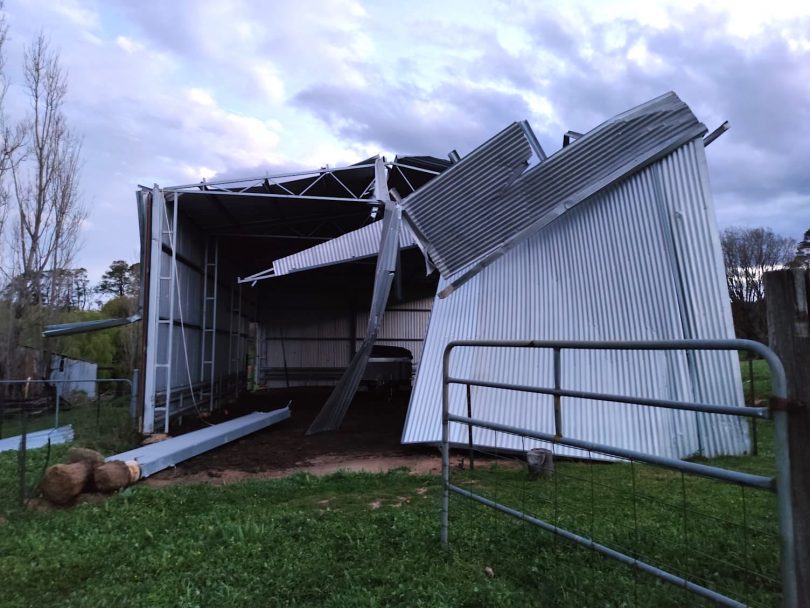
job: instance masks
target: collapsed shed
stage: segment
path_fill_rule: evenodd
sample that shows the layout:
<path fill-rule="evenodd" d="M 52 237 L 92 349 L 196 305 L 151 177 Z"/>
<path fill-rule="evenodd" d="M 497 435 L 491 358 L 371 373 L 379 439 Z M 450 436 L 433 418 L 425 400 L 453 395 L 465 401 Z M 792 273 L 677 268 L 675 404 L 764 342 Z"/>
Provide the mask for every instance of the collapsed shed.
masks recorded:
<path fill-rule="evenodd" d="M 620 341 L 734 338 L 704 148 L 706 129 L 672 92 L 608 120 L 547 159 L 525 122 L 513 124 L 401 203 L 407 238 L 413 238 L 442 276 L 402 437 L 403 443 L 438 443 L 441 437 L 442 354 L 450 340 L 480 339 Z M 562 386 L 569 389 L 661 399 L 743 405 L 736 353 L 581 351 L 564 355 Z M 564 403 L 563 428 L 566 436 L 673 457 L 743 453 L 750 448 L 746 422 L 734 417 L 568 398 Z M 457 352 L 451 375 L 485 381 L 552 387 L 552 352 L 478 349 Z M 553 396 L 472 386 L 468 403 L 475 417 L 502 424 L 546 431 L 553 430 Z M 478 446 L 523 451 L 543 444 L 476 427 L 472 442 Z M 450 413 L 466 415 L 468 399 L 463 386 L 450 387 Z M 318 263 L 341 263 L 352 256 L 321 248 Z M 341 237 L 353 252 L 363 249 L 361 232 Z M 451 442 L 466 444 L 467 429 L 453 424 Z M 557 452 L 589 457 L 575 450 L 557 447 Z M 298 254 L 298 259 L 317 254 L 312 250 Z"/>
<path fill-rule="evenodd" d="M 352 166 L 253 178 L 139 189 L 138 201 L 142 225 L 144 353 L 139 418 L 143 433 L 168 428 L 171 418 L 193 409 L 213 409 L 248 386 L 335 386 L 309 432 L 337 429 L 368 369 L 377 343 L 409 351 L 416 376 L 402 439 L 403 443 L 432 443 L 440 441 L 441 352 L 452 339 L 652 340 L 733 337 L 703 143 L 706 129 L 672 92 L 613 118 L 547 157 L 526 123 L 515 123 L 462 159 L 452 163 L 429 157 L 372 158 Z M 738 366 L 734 353 L 609 352 L 566 354 L 563 387 L 667 399 L 742 405 Z M 565 399 L 565 435 L 668 456 L 735 454 L 748 450 L 747 427 L 738 418 L 586 401 Z M 454 370 L 466 377 L 549 386 L 551 370 L 547 352 L 483 351 L 471 349 L 453 359 Z M 476 418 L 545 431 L 553 427 L 550 397 L 472 387 L 471 402 Z M 473 442 L 479 446 L 525 450 L 538 444 L 476 428 Z M 451 412 L 465 413 L 466 395 L 451 390 Z M 466 429 L 455 428 L 452 441 L 466 444 Z"/>

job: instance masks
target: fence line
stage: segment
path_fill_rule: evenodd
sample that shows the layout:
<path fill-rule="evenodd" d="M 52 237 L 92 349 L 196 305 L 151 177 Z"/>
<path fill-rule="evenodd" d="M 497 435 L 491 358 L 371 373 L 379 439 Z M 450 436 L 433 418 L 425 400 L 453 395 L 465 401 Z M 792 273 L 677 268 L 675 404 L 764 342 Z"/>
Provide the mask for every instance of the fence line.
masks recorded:
<path fill-rule="evenodd" d="M 27 394 L 27 387 L 32 384 L 39 384 L 56 385 L 53 428 L 57 428 L 59 424 L 62 397 L 61 384 L 86 383 L 93 382 L 96 386 L 96 425 L 99 426 L 101 401 L 99 387 L 100 383 L 124 384 L 130 388 L 130 418 L 134 419 L 136 409 L 137 393 L 136 389 L 138 370 L 134 370 L 133 379 L 119 378 L 102 379 L 98 378 L 84 379 L 0 379 L 0 385 L 23 385 Z M 17 457 L 18 464 L 19 496 L 20 505 L 23 506 L 28 497 L 27 476 L 27 455 L 28 447 L 27 443 L 28 433 L 29 406 L 24 402 L 20 409 L 20 439 Z M 50 438 L 47 445 L 50 446 Z"/>
<path fill-rule="evenodd" d="M 449 451 L 450 447 L 449 426 L 451 422 L 537 439 L 555 445 L 562 445 L 614 456 L 634 462 L 638 461 L 687 473 L 708 477 L 734 484 L 777 493 L 782 562 L 782 581 L 784 605 L 792 608 L 797 605 L 792 511 L 790 505 L 790 461 L 787 443 L 787 412 L 778 405 L 786 399 L 787 392 L 784 368 L 775 353 L 760 343 L 747 340 L 695 340 L 618 342 L 552 341 L 467 340 L 450 342 L 445 349 L 443 363 L 442 426 L 442 472 L 443 486 L 441 528 L 442 545 L 448 544 L 449 512 L 449 496 L 452 492 L 541 528 L 706 598 L 727 606 L 743 606 L 739 601 L 688 579 L 663 570 L 644 561 L 542 520 L 450 483 Z M 563 437 L 561 400 L 563 396 L 657 407 L 676 408 L 691 411 L 773 420 L 776 434 L 777 479 L 623 449 L 597 443 Z M 751 408 L 689 402 L 679 402 L 561 389 L 561 350 L 717 351 L 742 350 L 756 353 L 766 361 L 771 371 L 773 397 L 769 408 Z M 494 423 L 466 416 L 450 414 L 449 384 L 486 387 L 550 395 L 554 397 L 554 434 Z M 489 382 L 449 376 L 450 354 L 455 349 L 464 347 L 549 349 L 553 351 L 554 388 L 536 387 L 517 384 Z M 471 432 L 469 450 L 473 449 Z"/>

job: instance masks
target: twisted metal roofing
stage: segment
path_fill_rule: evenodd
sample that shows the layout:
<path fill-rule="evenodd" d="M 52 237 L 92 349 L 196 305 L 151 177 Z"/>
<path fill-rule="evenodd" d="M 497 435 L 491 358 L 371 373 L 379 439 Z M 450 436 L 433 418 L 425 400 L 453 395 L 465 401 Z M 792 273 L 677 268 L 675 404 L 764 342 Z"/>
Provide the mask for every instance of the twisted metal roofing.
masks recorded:
<path fill-rule="evenodd" d="M 403 201 L 403 211 L 416 236 L 444 278 L 472 264 L 494 255 L 500 255 L 593 194 L 613 182 L 643 167 L 707 131 L 685 103 L 670 92 L 608 120 L 524 173 L 531 155 L 530 134 L 527 126 L 515 123 Z M 456 277 L 455 286 L 468 279 L 472 273 Z M 474 267 L 471 272 L 478 272 L 482 267 Z"/>

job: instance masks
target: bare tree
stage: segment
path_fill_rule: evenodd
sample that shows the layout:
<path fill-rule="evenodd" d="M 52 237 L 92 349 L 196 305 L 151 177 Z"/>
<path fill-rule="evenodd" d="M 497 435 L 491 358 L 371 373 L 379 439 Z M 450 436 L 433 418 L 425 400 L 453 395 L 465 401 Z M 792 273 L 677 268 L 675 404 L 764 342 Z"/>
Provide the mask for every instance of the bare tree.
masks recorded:
<path fill-rule="evenodd" d="M 53 299 L 59 287 L 56 283 L 62 275 L 58 270 L 69 267 L 78 247 L 78 233 L 86 212 L 79 195 L 80 142 L 68 127 L 62 110 L 67 88 L 66 75 L 59 62 L 58 54 L 50 49 L 47 39 L 41 33 L 26 50 L 24 61 L 25 88 L 31 104 L 31 115 L 21 124 L 26 143 L 10 166 L 13 180 L 13 198 L 16 213 L 15 244 L 16 273 L 19 283 L 17 296 L 21 304 L 40 304 Z"/>
<path fill-rule="evenodd" d="M 5 4 L 0 0 L 0 237 L 5 237 L 9 214 L 11 197 L 7 184 L 7 177 L 24 143 L 23 125 L 17 124 L 12 126 L 5 111 L 5 101 L 9 83 L 6 72 L 6 45 L 8 38 L 8 27 L 3 9 Z M 10 372 L 11 364 L 16 362 L 15 354 L 19 333 L 13 308 L 8 300 L 0 298 L 0 342 L 3 346 L 0 350 L 0 376 L 7 376 Z M 7 250 L 4 242 L 0 242 L 0 277 L 6 285 L 13 275 L 8 270 L 12 265 L 6 257 Z"/>
<path fill-rule="evenodd" d="M 51 49 L 45 36 L 41 34 L 25 49 L 22 88 L 30 104 L 28 115 L 13 126 L 6 120 L 0 103 L 0 193 L 9 214 L 5 232 L 7 260 L 1 265 L 5 286 L 1 303 L 5 310 L 0 323 L 6 347 L 0 359 L 1 374 L 14 376 L 19 343 L 37 348 L 41 343 L 41 326 L 54 320 L 58 303 L 68 301 L 64 296 L 74 278 L 70 267 L 79 245 L 79 231 L 86 214 L 79 192 L 80 141 L 68 126 L 63 110 L 67 87 L 67 77 L 60 64 L 58 53 Z M 46 352 L 39 360 L 40 373 L 46 373 L 49 358 Z M 0 43 L 5 41 L 7 29 L 3 21 L 0 28 Z M 4 94 L 9 84 L 3 78 L 0 93 Z"/>
<path fill-rule="evenodd" d="M 6 221 L 8 217 L 10 194 L 6 186 L 6 177 L 12 166 L 18 151 L 22 148 L 24 140 L 24 134 L 22 125 L 10 126 L 5 110 L 5 100 L 9 85 L 6 73 L 5 49 L 8 38 L 8 27 L 5 16 L 2 12 L 4 8 L 4 3 L 0 1 L 0 236 L 5 234 Z M 0 262 L 3 262 L 3 248 L 0 246 Z M 4 264 L 0 264 L 0 268 L 6 267 Z"/>
<path fill-rule="evenodd" d="M 768 228 L 747 228 L 733 227 L 723 231 L 721 235 L 721 244 L 723 252 L 728 290 L 731 301 L 735 326 L 738 336 L 767 342 L 767 329 L 765 325 L 764 290 L 762 279 L 765 272 L 780 268 L 789 263 L 794 256 L 796 245 L 794 240 L 776 234 Z"/>

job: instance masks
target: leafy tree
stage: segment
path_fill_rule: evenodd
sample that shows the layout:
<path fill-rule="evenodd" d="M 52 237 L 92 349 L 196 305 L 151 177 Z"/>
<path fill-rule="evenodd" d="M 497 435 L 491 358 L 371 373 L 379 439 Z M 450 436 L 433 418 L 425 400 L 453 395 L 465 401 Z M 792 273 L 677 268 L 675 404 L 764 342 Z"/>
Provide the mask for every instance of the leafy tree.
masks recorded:
<path fill-rule="evenodd" d="M 95 290 L 99 294 L 114 296 L 101 306 L 101 312 L 104 318 L 117 318 L 129 316 L 136 312 L 138 303 L 137 298 L 140 286 L 140 263 L 130 264 L 123 260 L 115 260 L 110 265 Z M 139 322 L 112 330 L 114 352 L 112 360 L 113 373 L 118 377 L 130 377 L 133 369 L 136 365 L 137 358 L 141 342 L 141 328 Z"/>
<path fill-rule="evenodd" d="M 765 272 L 780 268 L 789 263 L 793 257 L 796 243 L 792 239 L 778 235 L 768 228 L 748 228 L 732 227 L 721 232 L 721 243 L 724 259 L 728 291 L 731 302 L 736 333 L 740 337 L 767 342 L 767 330 L 765 312 L 765 296 L 762 278 Z"/>
<path fill-rule="evenodd" d="M 115 260 L 110 265 L 107 271 L 103 274 L 100 282 L 95 289 L 97 293 L 109 295 L 116 298 L 129 297 L 136 297 L 139 286 L 139 264 L 130 264 L 123 260 Z"/>

